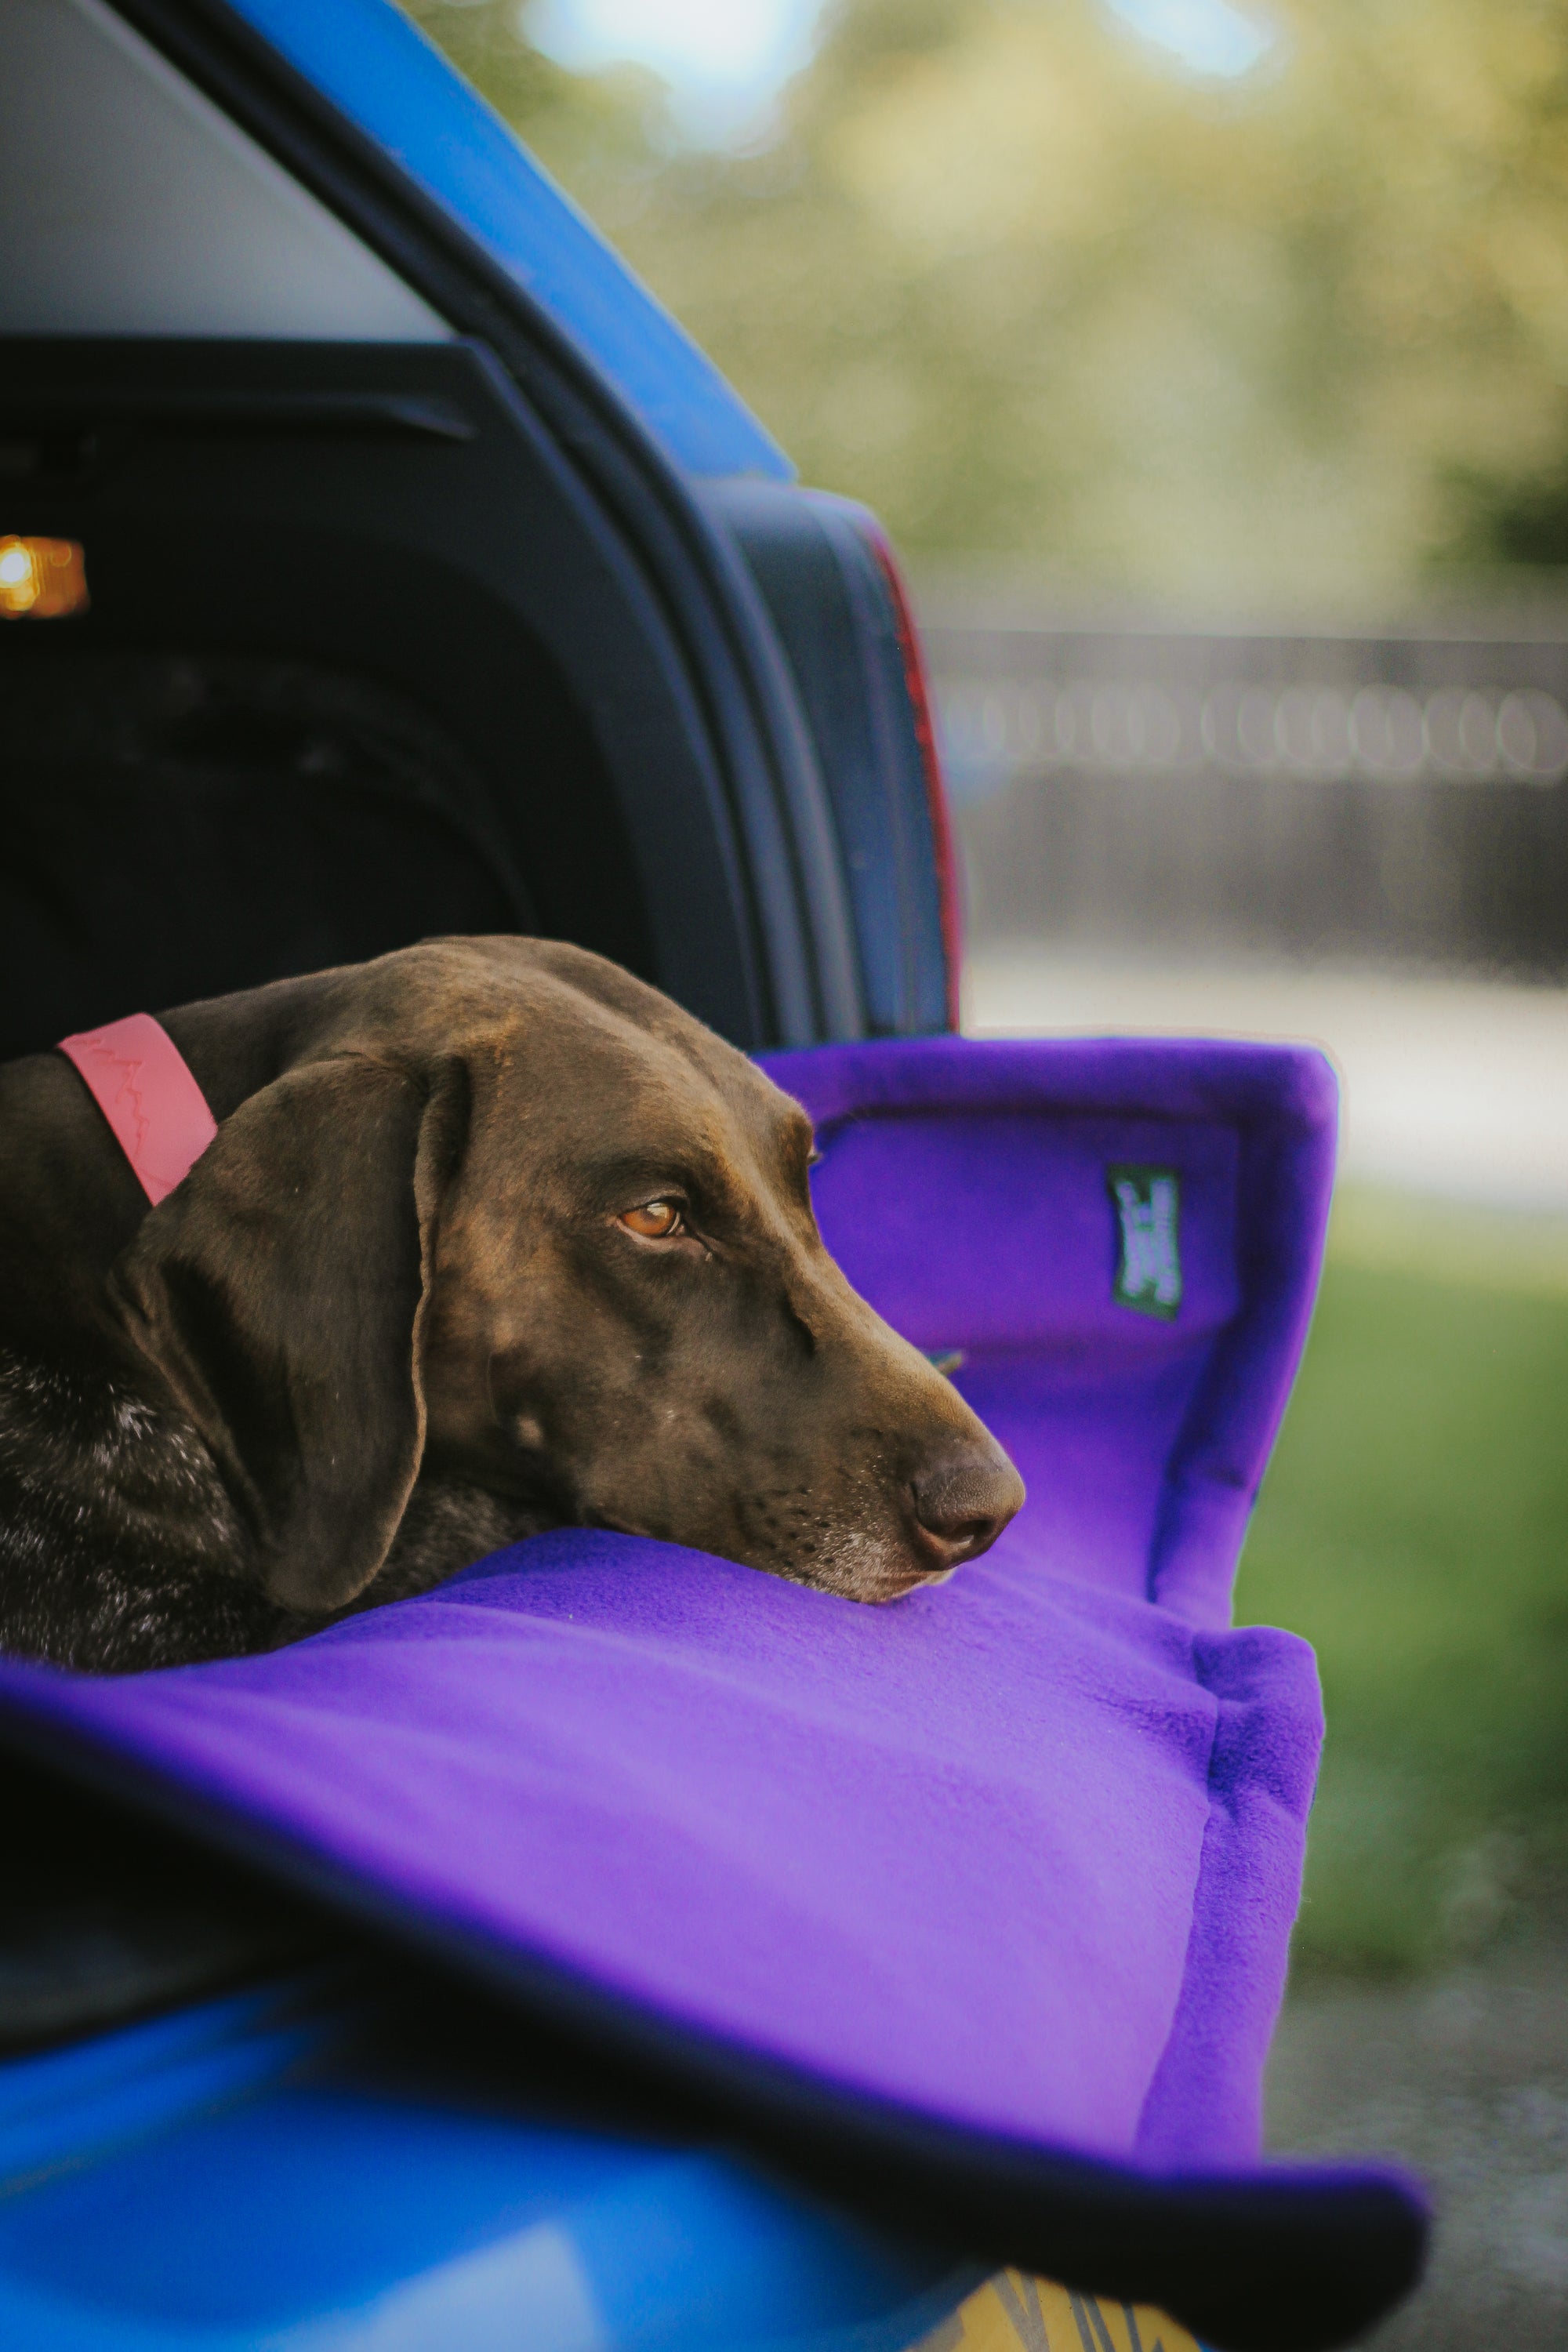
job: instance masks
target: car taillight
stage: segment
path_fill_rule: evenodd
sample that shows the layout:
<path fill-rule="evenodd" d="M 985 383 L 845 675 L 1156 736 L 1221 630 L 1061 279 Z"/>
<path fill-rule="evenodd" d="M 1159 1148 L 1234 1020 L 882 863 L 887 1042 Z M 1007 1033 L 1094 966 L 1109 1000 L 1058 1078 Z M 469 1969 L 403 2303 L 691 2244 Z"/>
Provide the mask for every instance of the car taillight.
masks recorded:
<path fill-rule="evenodd" d="M 0 535 L 0 618 L 47 620 L 84 613 L 89 604 L 83 549 L 74 541 L 43 537 Z"/>
<path fill-rule="evenodd" d="M 962 907 L 957 856 L 924 661 L 907 592 L 889 543 L 879 530 L 872 542 L 892 605 L 906 687 L 921 751 L 931 830 L 946 974 L 947 1025 L 955 1032 L 960 1024 L 960 993 L 963 944 Z"/>

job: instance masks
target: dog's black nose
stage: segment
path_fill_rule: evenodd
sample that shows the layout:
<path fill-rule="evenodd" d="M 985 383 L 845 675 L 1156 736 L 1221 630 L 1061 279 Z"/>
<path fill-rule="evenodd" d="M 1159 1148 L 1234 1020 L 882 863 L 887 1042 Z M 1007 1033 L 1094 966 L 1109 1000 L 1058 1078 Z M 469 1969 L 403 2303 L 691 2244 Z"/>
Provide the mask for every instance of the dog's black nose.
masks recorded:
<path fill-rule="evenodd" d="M 986 1551 L 1016 1513 L 1025 1499 L 1024 1482 L 999 1446 L 948 1462 L 915 1478 L 912 1488 L 916 1515 L 924 1546 L 937 1555 L 936 1565 L 949 1570 Z"/>

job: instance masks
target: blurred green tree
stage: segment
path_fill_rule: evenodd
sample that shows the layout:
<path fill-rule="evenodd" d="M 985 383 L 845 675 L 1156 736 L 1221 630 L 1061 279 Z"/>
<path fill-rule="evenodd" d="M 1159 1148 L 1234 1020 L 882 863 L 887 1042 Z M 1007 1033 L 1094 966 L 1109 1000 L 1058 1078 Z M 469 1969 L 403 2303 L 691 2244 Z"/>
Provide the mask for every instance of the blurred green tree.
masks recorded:
<path fill-rule="evenodd" d="M 708 348 L 813 480 L 868 499 L 917 555 L 1013 558 L 1073 589 L 1194 607 L 1383 614 L 1418 594 L 1436 571 L 1568 563 L 1568 0 L 1271 0 L 1279 37 L 1268 60 L 1235 81 L 1196 79 L 1135 37 L 1093 0 L 842 0 L 826 14 L 816 58 L 784 96 L 774 136 L 750 153 L 683 149 L 651 75 L 568 75 L 530 47 L 516 0 L 407 0 L 414 13 Z"/>

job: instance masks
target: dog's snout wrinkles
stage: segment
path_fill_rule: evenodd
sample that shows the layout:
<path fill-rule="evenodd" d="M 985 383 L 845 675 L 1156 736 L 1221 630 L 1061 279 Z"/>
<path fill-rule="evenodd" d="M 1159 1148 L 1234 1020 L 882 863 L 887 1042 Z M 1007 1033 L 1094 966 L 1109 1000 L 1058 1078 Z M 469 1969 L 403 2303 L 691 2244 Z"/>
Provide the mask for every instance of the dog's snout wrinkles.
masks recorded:
<path fill-rule="evenodd" d="M 1022 1479 L 1001 1449 L 987 1448 L 925 1473 L 913 1481 L 915 1513 L 923 1538 L 947 1569 L 975 1558 L 989 1549 L 1020 1508 L 1025 1497 Z"/>

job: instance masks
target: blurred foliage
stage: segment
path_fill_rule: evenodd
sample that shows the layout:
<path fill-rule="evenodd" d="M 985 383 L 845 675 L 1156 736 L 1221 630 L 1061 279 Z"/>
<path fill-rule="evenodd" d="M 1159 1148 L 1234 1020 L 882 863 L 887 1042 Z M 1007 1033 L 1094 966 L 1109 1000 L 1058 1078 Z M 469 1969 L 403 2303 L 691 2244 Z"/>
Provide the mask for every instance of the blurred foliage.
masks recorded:
<path fill-rule="evenodd" d="M 706 346 L 814 481 L 869 499 L 914 551 L 1016 557 L 1083 588 L 1204 607 L 1387 611 L 1444 571 L 1568 562 L 1568 0 L 1270 0 L 1281 37 L 1270 61 L 1237 81 L 1197 80 L 1135 38 L 1092 0 L 843 0 L 827 11 L 816 61 L 785 92 L 773 136 L 750 154 L 683 152 L 651 75 L 565 73 L 529 48 L 517 0 L 408 0 L 416 15 Z"/>
<path fill-rule="evenodd" d="M 1534 1281 L 1504 1217 L 1458 1212 L 1427 1231 L 1429 1270 L 1416 1271 L 1401 1224 L 1423 1230 L 1419 1204 L 1366 1218 L 1353 1194 L 1335 1211 L 1352 1246 L 1331 1240 L 1331 1256 L 1309 1349 L 1247 1545 L 1237 1592 L 1238 1619 L 1285 1625 L 1309 1637 L 1319 1653 L 1330 1729 L 1310 1836 L 1306 1896 L 1295 1943 L 1295 1968 L 1391 1971 L 1428 1965 L 1474 1950 L 1568 1892 L 1568 1454 L 1562 1433 L 1568 1368 L 1568 1234 L 1541 1251 Z"/>

